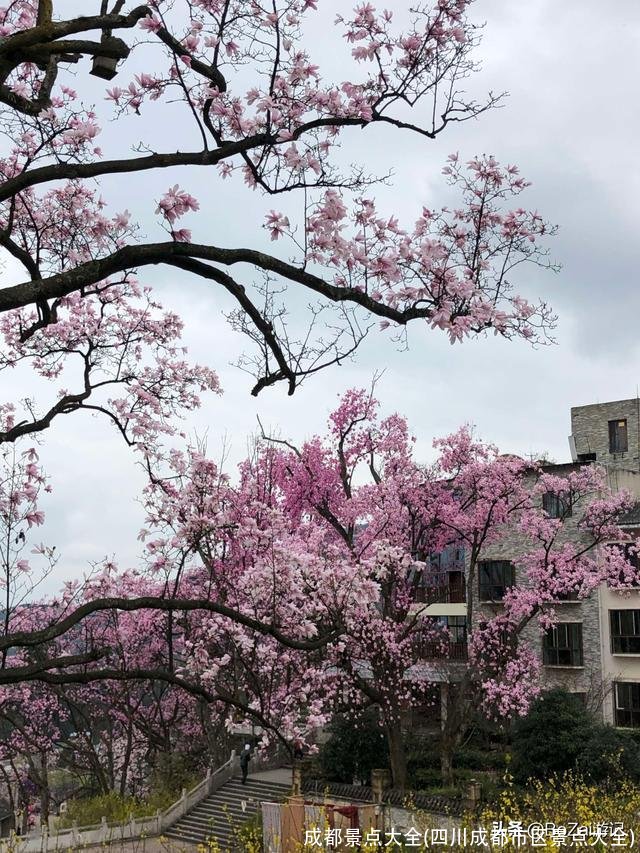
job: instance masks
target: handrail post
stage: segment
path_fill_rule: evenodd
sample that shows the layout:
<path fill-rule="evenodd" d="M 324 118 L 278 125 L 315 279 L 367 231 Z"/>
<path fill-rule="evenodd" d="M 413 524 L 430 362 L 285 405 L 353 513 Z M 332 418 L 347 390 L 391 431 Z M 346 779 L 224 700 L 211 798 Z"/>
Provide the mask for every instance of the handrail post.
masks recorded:
<path fill-rule="evenodd" d="M 230 770 L 230 777 L 228 778 L 233 778 L 236 772 L 236 750 L 232 749 L 229 761 L 231 765 Z"/>

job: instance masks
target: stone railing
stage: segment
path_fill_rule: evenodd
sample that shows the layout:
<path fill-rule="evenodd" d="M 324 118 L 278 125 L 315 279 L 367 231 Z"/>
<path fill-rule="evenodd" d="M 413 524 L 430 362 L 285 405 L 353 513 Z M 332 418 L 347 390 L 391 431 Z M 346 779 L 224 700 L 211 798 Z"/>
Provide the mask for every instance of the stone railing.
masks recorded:
<path fill-rule="evenodd" d="M 373 788 L 307 778 L 302 781 L 302 794 L 307 798 L 320 801 L 327 797 L 353 802 L 368 803 L 381 803 L 388 806 L 403 807 L 410 803 L 412 808 L 434 814 L 458 816 L 464 813 L 465 804 L 461 798 L 453 798 L 416 792 L 401 792 L 387 787 L 383 792 L 377 793 Z"/>
<path fill-rule="evenodd" d="M 190 791 L 183 790 L 181 797 L 164 811 L 157 811 L 155 815 L 148 817 L 134 818 L 116 823 L 110 823 L 103 817 L 101 823 L 95 825 L 58 830 L 43 824 L 39 831 L 23 836 L 14 835 L 5 839 L 0 839 L 0 853 L 52 853 L 52 851 L 64 851 L 92 845 L 104 845 L 115 842 L 160 835 L 189 811 L 233 777 L 237 769 L 237 759 L 234 751 L 230 759 L 215 771 L 208 770 L 204 779 Z"/>

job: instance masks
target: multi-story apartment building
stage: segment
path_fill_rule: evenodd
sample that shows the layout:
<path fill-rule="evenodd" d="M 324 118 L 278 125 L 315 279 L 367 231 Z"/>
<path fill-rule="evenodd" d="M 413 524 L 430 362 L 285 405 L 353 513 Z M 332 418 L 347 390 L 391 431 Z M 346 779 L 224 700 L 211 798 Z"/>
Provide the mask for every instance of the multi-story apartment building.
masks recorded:
<path fill-rule="evenodd" d="M 622 727 L 640 728 L 640 589 L 620 591 L 603 586 L 587 599 L 571 596 L 555 607 L 559 624 L 542 636 L 533 623 L 523 634 L 523 639 L 539 650 L 546 687 L 561 686 L 583 697 L 586 703 L 607 722 Z M 507 529 L 499 542 L 486 549 L 477 567 L 477 576 L 472 586 L 468 582 L 468 567 L 463 549 L 452 548 L 431 558 L 428 585 L 417 589 L 416 601 L 425 616 L 436 618 L 448 626 L 451 636 L 449 648 L 443 656 L 442 646 L 424 649 L 424 657 L 431 665 L 430 679 L 441 684 L 444 696 L 447 684 L 456 680 L 466 660 L 467 636 L 467 599 L 472 596 L 474 620 L 498 612 L 505 592 L 512 585 L 523 580 L 516 577 L 518 558 L 530 544 L 518 530 Z M 572 462 L 545 466 L 545 471 L 556 476 L 564 476 L 582 466 L 596 464 L 605 468 L 609 485 L 613 490 L 626 489 L 639 498 L 638 506 L 624 519 L 623 528 L 633 536 L 640 536 L 640 402 L 636 399 L 572 407 L 570 446 Z M 543 508 L 552 516 L 563 518 L 562 535 L 565 541 L 580 541 L 584 534 L 579 527 L 579 518 L 553 496 L 543 496 Z M 640 562 L 631 549 L 629 557 Z"/>
<path fill-rule="evenodd" d="M 608 470 L 615 470 L 640 472 L 640 398 L 580 406 L 571 408 L 571 432 L 569 443 L 574 461 L 587 462 L 596 462 L 606 466 Z"/>
<path fill-rule="evenodd" d="M 558 621 L 557 626 L 542 635 L 535 620 L 521 633 L 521 640 L 533 648 L 537 648 L 542 665 L 544 682 L 549 687 L 562 687 L 583 697 L 587 703 L 593 704 L 601 690 L 602 659 L 600 637 L 600 609 L 596 595 L 581 600 L 575 593 L 554 606 Z M 500 612 L 502 596 L 513 583 L 526 584 L 526 578 L 518 576 L 518 558 L 531 548 L 531 541 L 517 529 L 508 528 L 498 542 L 486 548 L 477 566 L 477 581 L 469 591 L 474 597 L 475 620 L 480 621 Z M 580 514 L 573 512 L 573 507 L 550 494 L 541 497 L 542 506 L 551 517 L 562 518 L 562 526 L 557 543 L 586 541 L 585 533 L 579 528 Z M 543 465 L 544 472 L 556 476 L 566 476 L 585 462 Z M 530 480 L 533 487 L 534 475 Z"/>
<path fill-rule="evenodd" d="M 605 721 L 617 726 L 640 729 L 640 589 L 620 591 L 603 586 L 597 592 L 600 622 L 599 629 L 602 669 L 603 714 Z M 629 490 L 640 499 L 640 400 L 636 398 L 572 408 L 570 446 L 575 458 L 605 466 L 611 488 Z M 621 525 L 634 539 L 640 536 L 640 503 L 627 516 Z M 632 562 L 639 563 L 633 547 L 627 556 Z"/>

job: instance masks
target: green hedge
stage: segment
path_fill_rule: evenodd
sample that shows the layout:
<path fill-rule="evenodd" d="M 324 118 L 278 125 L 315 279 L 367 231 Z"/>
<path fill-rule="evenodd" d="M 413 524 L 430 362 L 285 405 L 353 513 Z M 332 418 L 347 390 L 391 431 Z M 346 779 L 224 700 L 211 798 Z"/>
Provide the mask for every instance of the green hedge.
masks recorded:
<path fill-rule="evenodd" d="M 121 822 L 132 817 L 144 817 L 154 815 L 158 810 L 163 811 L 179 799 L 182 789 L 189 789 L 197 783 L 198 779 L 186 773 L 177 773 L 174 779 L 170 781 L 163 771 L 152 777 L 152 788 L 150 794 L 143 798 L 123 796 L 115 792 L 67 801 L 67 809 L 60 819 L 60 827 L 64 828 L 72 825 L 87 826 L 99 823 L 104 815 L 109 822 Z"/>

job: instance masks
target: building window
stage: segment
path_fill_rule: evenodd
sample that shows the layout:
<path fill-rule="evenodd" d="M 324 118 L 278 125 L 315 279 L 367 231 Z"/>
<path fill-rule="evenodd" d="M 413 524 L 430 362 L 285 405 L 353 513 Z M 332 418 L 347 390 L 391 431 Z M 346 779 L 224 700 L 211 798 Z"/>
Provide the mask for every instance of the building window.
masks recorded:
<path fill-rule="evenodd" d="M 464 569 L 465 561 L 465 552 L 464 548 L 456 546 L 447 546 L 442 551 L 429 554 L 429 563 L 433 571 L 442 572 Z"/>
<path fill-rule="evenodd" d="M 640 610 L 626 609 L 622 610 L 610 610 L 611 650 L 613 654 L 640 654 Z"/>
<path fill-rule="evenodd" d="M 515 569 L 512 562 L 505 560 L 489 560 L 478 563 L 479 575 L 479 601 L 501 601 L 506 593 L 507 589 L 514 585 L 515 581 Z"/>
<path fill-rule="evenodd" d="M 570 517 L 572 514 L 572 505 L 571 492 L 564 495 L 556 494 L 552 492 L 548 492 L 543 494 L 542 502 L 544 510 L 550 518 L 559 519 Z"/>
<path fill-rule="evenodd" d="M 545 665 L 556 666 L 578 667 L 583 665 L 582 623 L 570 623 L 560 623 L 552 628 L 545 634 L 543 644 L 543 661 Z"/>
<path fill-rule="evenodd" d="M 627 452 L 628 448 L 627 419 L 609 421 L 609 452 L 612 454 Z"/>
<path fill-rule="evenodd" d="M 640 728 L 640 684 L 636 683 L 622 682 L 616 682 L 614 689 L 614 713 L 616 726 L 632 728 Z"/>
<path fill-rule="evenodd" d="M 467 643 L 467 621 L 466 616 L 443 616 L 438 618 L 438 622 L 442 625 L 447 628 L 451 638 L 452 643 Z"/>

